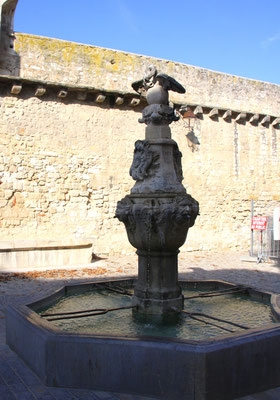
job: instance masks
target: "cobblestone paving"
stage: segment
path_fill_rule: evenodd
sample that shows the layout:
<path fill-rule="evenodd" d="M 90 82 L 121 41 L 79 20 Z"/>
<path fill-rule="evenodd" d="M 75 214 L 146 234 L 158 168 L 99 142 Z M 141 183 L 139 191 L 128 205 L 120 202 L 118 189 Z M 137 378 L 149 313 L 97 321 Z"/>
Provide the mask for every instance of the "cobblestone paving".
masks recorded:
<path fill-rule="evenodd" d="M 81 267 L 77 268 L 72 268 L 66 273 L 54 277 L 46 275 L 40 277 L 40 273 L 35 279 L 22 279 L 22 276 L 18 276 L 8 281 L 0 275 L 0 400 L 71 400 L 148 400 L 153 398 L 126 394 L 108 393 L 96 391 L 45 387 L 37 377 L 5 343 L 5 320 L 4 311 L 8 304 L 19 304 L 31 302 L 39 295 L 51 292 L 67 283 L 87 282 L 97 277 L 119 277 L 137 274 L 137 262 L 134 256 L 99 260 L 94 263 L 86 270 Z M 215 279 L 226 280 L 233 283 L 249 285 L 255 288 L 277 293 L 280 293 L 279 267 L 266 263 L 258 264 L 254 262 L 241 261 L 247 255 L 238 253 L 217 253 L 201 252 L 180 255 L 179 270 L 181 278 L 196 279 Z M 280 387 L 269 391 L 244 397 L 237 400 L 280 400 Z"/>

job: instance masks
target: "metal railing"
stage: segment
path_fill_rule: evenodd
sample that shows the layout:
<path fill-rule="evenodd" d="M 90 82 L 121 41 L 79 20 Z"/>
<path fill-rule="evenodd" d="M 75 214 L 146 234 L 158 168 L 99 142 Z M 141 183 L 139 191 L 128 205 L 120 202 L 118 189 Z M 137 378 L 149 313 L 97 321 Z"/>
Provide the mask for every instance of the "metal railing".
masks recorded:
<path fill-rule="evenodd" d="M 253 252 L 251 255 L 258 258 L 259 262 L 264 261 L 275 258 L 275 259 L 280 258 L 280 240 L 274 240 L 273 227 L 273 217 L 268 215 L 267 222 L 267 226 L 265 231 L 254 231 L 253 238 Z"/>

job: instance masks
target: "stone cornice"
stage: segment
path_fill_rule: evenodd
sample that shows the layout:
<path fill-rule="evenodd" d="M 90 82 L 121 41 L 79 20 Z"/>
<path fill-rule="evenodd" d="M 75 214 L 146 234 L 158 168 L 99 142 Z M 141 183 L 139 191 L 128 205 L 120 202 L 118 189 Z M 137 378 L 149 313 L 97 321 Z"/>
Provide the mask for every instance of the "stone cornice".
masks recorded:
<path fill-rule="evenodd" d="M 140 95 L 119 91 L 100 90 L 92 86 L 84 86 L 46 81 L 35 79 L 31 79 L 13 76 L 0 75 L 0 88 L 5 86 L 10 94 L 20 96 L 24 91 L 26 89 L 33 91 L 33 96 L 38 97 L 42 99 L 46 99 L 48 94 L 56 94 L 57 97 L 61 99 L 71 98 L 73 102 L 75 98 L 78 101 L 89 102 L 104 103 L 106 99 L 109 99 L 109 103 L 112 107 L 114 104 L 118 106 L 123 105 L 134 107 L 140 104 L 141 101 L 146 102 L 145 98 L 140 98 Z"/>
<path fill-rule="evenodd" d="M 268 115 L 264 113 L 255 113 L 251 111 L 238 110 L 222 108 L 211 105 L 201 105 L 189 103 L 182 105 L 182 107 L 185 108 L 189 107 L 194 113 L 198 119 L 202 119 L 204 115 L 208 115 L 208 117 L 217 122 L 220 118 L 228 122 L 234 121 L 240 124 L 244 124 L 248 121 L 251 125 L 256 126 L 261 125 L 268 128 L 271 124 L 275 129 L 280 129 L 280 117 L 273 115 Z"/>
<path fill-rule="evenodd" d="M 125 91 L 103 90 L 98 89 L 93 86 L 87 86 L 68 84 L 18 77 L 14 76 L 0 75 L 0 88 L 4 86 L 9 94 L 17 96 L 21 96 L 27 88 L 29 91 L 29 95 L 43 99 L 48 99 L 48 95 L 56 96 L 59 100 L 66 99 L 73 101 L 79 101 L 92 104 L 104 103 L 108 101 L 111 107 L 116 107 L 124 106 L 135 107 L 142 103 L 142 107 L 146 105 L 146 101 L 145 97 Z M 184 104 L 176 103 L 174 108 L 179 109 L 182 107 L 190 107 L 198 119 L 201 119 L 204 114 L 213 120 L 217 120 L 220 118 L 228 122 L 234 120 L 238 123 L 243 124 L 247 121 L 252 125 L 262 125 L 267 127 L 271 125 L 275 128 L 280 129 L 280 116 L 255 113 L 251 111 L 221 108 L 221 107 L 209 104 L 196 104 L 190 103 Z"/>

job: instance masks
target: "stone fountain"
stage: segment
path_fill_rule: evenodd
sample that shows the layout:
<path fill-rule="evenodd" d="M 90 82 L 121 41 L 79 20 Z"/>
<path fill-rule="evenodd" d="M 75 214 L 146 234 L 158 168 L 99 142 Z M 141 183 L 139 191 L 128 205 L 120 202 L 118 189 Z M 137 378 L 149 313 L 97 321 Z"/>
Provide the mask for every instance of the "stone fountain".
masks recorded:
<path fill-rule="evenodd" d="M 178 250 L 185 242 L 189 228 L 193 226 L 199 211 L 199 203 L 189 195 L 182 184 L 183 178 L 181 160 L 182 155 L 175 141 L 171 139 L 171 131 L 169 126 L 171 122 L 179 119 L 170 105 L 168 91 L 172 90 L 183 94 L 186 90 L 176 81 L 167 75 L 157 73 L 155 66 L 150 66 L 142 80 L 135 82 L 132 86 L 138 92 L 146 91 L 148 106 L 144 108 L 142 118 L 138 121 L 147 125 L 145 131 L 145 140 L 136 140 L 133 161 L 129 173 L 136 182 L 130 194 L 117 203 L 116 217 L 125 224 L 129 242 L 137 249 L 138 261 L 138 280 L 134 290 L 133 305 L 137 305 L 137 312 L 152 314 L 159 314 L 182 311 L 183 306 L 183 298 L 178 281 Z"/>
<path fill-rule="evenodd" d="M 144 78 L 134 83 L 133 88 L 139 93 L 146 93 L 148 105 L 139 121 L 146 124 L 145 140 L 136 141 L 130 174 L 136 182 L 130 193 L 117 203 L 116 217 L 125 224 L 129 242 L 137 249 L 139 270 L 138 278 L 112 279 L 97 279 L 88 283 L 64 286 L 59 290 L 30 304 L 7 308 L 6 314 L 7 344 L 32 368 L 45 384 L 51 386 L 93 389 L 153 396 L 158 399 L 171 400 L 227 400 L 275 387 L 280 385 L 279 353 L 280 349 L 280 296 L 220 281 L 178 281 L 178 252 L 186 239 L 189 228 L 193 226 L 199 211 L 198 202 L 188 194 L 182 184 L 181 154 L 175 141 L 171 139 L 170 123 L 179 119 L 173 107 L 169 105 L 168 94 L 170 90 L 182 93 L 186 90 L 172 78 L 164 74 L 159 74 L 152 65 L 146 72 Z M 253 304 L 259 306 L 264 317 L 256 322 L 260 314 L 258 310 L 248 326 L 241 325 L 240 319 L 251 312 Z M 198 299 L 200 307 L 207 308 L 209 301 L 211 314 L 205 314 L 199 309 L 191 310 L 192 299 Z M 84 320 L 87 325 L 69 326 L 58 323 L 70 320 Z M 218 331 L 214 334 L 212 330 L 199 335 L 205 324 Z M 241 292 L 244 298 L 236 300 L 237 313 L 231 306 Z M 161 329 L 149 334 L 153 322 Z M 226 311 L 227 320 L 218 316 L 221 309 Z M 116 305 L 120 296 L 123 300 L 126 295 L 125 305 Z M 120 316 L 115 319 L 105 318 L 107 314 Z M 213 309 L 213 302 L 216 298 L 221 299 Z M 231 313 L 238 320 L 230 321 Z M 243 312 L 239 312 L 243 305 L 247 304 Z M 70 300 L 70 310 L 65 304 Z M 184 302 L 182 291 L 187 294 Z M 172 335 L 167 332 L 171 325 Z M 224 322 L 228 327 L 217 324 Z M 111 304 L 110 309 L 103 304 Z"/>

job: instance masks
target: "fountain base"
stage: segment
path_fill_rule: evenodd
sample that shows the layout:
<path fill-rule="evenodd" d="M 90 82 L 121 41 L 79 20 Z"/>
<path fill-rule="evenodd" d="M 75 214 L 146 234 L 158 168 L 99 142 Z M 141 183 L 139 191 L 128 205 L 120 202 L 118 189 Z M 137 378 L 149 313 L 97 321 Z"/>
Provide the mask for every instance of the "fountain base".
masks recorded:
<path fill-rule="evenodd" d="M 41 317 L 36 311 L 50 306 L 65 296 L 69 296 L 106 286 L 112 288 L 121 286 L 126 289 L 134 287 L 135 279 L 110 281 L 97 281 L 87 284 L 69 285 L 49 296 L 26 306 L 8 307 L 6 314 L 7 344 L 33 369 L 46 385 L 53 386 L 92 389 L 152 396 L 161 399 L 175 400 L 179 399 L 190 400 L 228 400 L 280 386 L 279 354 L 280 350 L 280 323 L 274 323 L 231 334 L 199 340 L 133 335 L 104 334 L 102 323 L 98 325 L 100 330 L 98 334 L 78 333 L 63 331 Z M 279 296 L 247 289 L 247 294 L 253 302 L 261 300 L 270 301 L 273 312 L 278 320 L 280 319 Z M 234 286 L 223 282 L 192 282 L 180 281 L 180 286 L 197 288 L 202 287 L 213 290 L 228 288 Z"/>
<path fill-rule="evenodd" d="M 164 314 L 180 312 L 183 308 L 184 304 L 184 299 L 182 295 L 180 297 L 171 299 L 161 300 L 157 300 L 150 297 L 147 299 L 133 296 L 132 301 L 132 305 L 138 307 L 136 312 L 146 314 L 151 314 L 160 315 Z"/>

